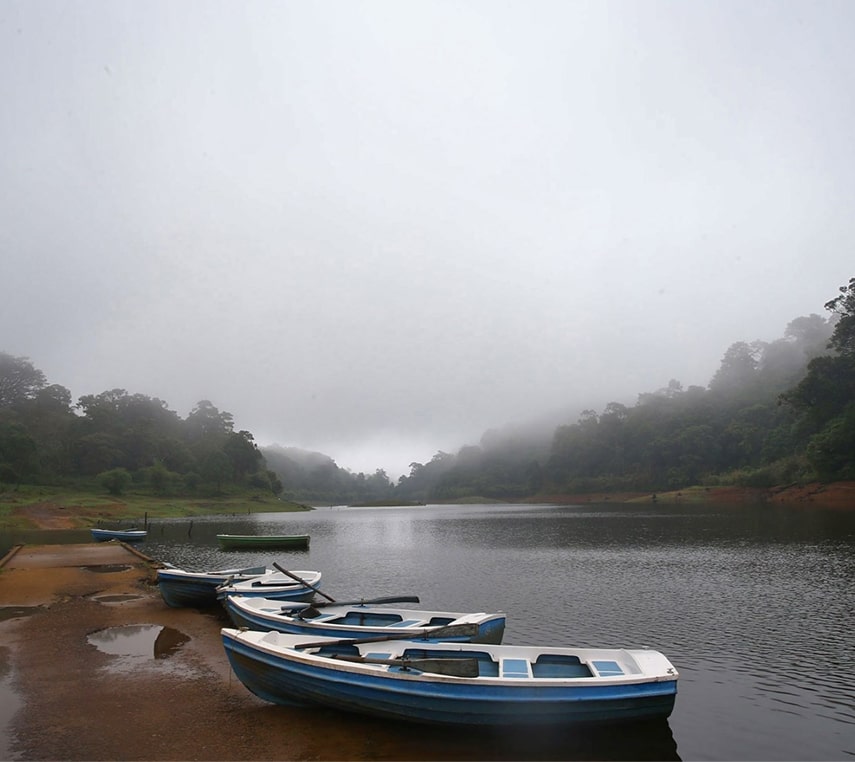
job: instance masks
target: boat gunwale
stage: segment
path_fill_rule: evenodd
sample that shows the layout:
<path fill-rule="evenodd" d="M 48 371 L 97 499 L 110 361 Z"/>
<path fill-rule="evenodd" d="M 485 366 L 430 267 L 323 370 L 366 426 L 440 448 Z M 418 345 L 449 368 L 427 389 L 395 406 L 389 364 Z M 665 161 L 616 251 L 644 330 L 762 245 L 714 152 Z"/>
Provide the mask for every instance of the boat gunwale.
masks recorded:
<path fill-rule="evenodd" d="M 241 645 L 246 652 L 262 651 L 280 663 L 299 663 L 314 669 L 320 669 L 329 674 L 344 672 L 396 681 L 416 681 L 420 683 L 452 684 L 463 686 L 482 686 L 507 687 L 516 692 L 528 689 L 564 687 L 582 689 L 593 693 L 599 685 L 605 687 L 674 683 L 676 688 L 680 672 L 672 665 L 673 674 L 649 673 L 601 676 L 557 677 L 530 676 L 525 678 L 482 675 L 475 677 L 462 677 L 414 670 L 408 671 L 394 665 L 346 661 L 318 654 L 316 649 L 299 650 L 242 637 L 247 634 L 235 628 L 221 628 L 221 636 Z M 567 647 L 536 647 L 447 642 L 395 639 L 393 652 L 388 658 L 406 658 L 394 653 L 396 647 L 402 655 L 407 646 L 427 651 L 431 649 L 483 651 L 495 660 L 495 654 L 489 653 L 492 647 L 502 648 L 543 649 L 541 655 L 570 655 L 562 652 L 575 650 Z M 603 657 L 610 653 L 628 653 L 632 662 L 638 664 L 631 655 L 633 650 L 644 651 L 648 649 L 597 649 L 579 648 L 580 652 L 592 652 Z M 650 653 L 660 654 L 666 662 L 671 663 L 661 652 L 650 650 Z M 368 648 L 375 647 L 382 644 L 371 644 Z M 264 637 L 271 633 L 258 633 Z M 288 656 L 282 654 L 287 650 Z"/>
<path fill-rule="evenodd" d="M 474 636 L 444 638 L 443 640 L 460 640 L 477 643 L 483 638 L 494 637 L 497 631 L 503 634 L 507 618 L 505 612 L 458 612 L 388 608 L 382 605 L 347 604 L 326 606 L 321 610 L 323 614 L 333 608 L 336 618 L 342 619 L 351 613 L 382 613 L 401 617 L 400 621 L 383 624 L 362 624 L 311 618 L 305 619 L 279 611 L 273 610 L 281 601 L 259 597 L 228 594 L 223 602 L 230 616 L 242 620 L 237 628 L 247 626 L 251 629 L 273 629 L 284 633 L 318 637 L 349 638 L 410 634 L 414 639 L 433 628 L 460 625 L 476 625 L 480 631 Z M 259 604 L 262 600 L 269 605 L 270 611 L 262 611 Z M 441 624 L 431 623 L 432 618 L 449 619 Z M 412 620 L 412 624 L 402 626 L 403 621 Z"/>

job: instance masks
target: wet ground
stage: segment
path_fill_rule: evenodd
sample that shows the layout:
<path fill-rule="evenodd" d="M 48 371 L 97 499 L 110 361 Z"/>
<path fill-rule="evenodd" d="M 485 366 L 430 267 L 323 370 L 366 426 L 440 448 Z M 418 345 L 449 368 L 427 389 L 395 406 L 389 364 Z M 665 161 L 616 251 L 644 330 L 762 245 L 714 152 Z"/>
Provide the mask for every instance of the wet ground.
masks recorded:
<path fill-rule="evenodd" d="M 158 594 L 152 566 L 128 547 L 112 542 L 103 544 L 24 547 L 5 559 L 0 577 L 0 760 L 224 760 L 303 759 L 400 759 L 413 744 L 407 733 L 387 735 L 378 745 L 371 731 L 372 721 L 337 713 L 275 707 L 254 697 L 231 675 L 218 634 L 225 622 L 220 613 L 168 608 Z"/>

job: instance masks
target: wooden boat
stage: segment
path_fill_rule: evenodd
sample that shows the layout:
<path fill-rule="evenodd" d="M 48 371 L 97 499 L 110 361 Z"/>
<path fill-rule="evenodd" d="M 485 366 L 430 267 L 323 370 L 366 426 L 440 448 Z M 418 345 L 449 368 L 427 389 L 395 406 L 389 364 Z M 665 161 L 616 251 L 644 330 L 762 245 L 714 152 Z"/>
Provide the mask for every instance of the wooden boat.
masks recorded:
<path fill-rule="evenodd" d="M 223 550 L 281 549 L 308 549 L 310 537 L 309 535 L 247 535 L 217 534 L 217 540 Z"/>
<path fill-rule="evenodd" d="M 250 597 L 261 597 L 279 600 L 302 601 L 309 601 L 318 590 L 322 576 L 320 571 L 298 571 L 285 573 L 278 571 L 268 571 L 264 575 L 248 579 L 226 581 L 218 589 L 218 598 L 222 601 L 229 595 L 240 595 Z"/>
<path fill-rule="evenodd" d="M 126 542 L 136 542 L 145 540 L 147 536 L 147 530 L 143 529 L 128 529 L 124 530 L 96 528 L 91 528 L 91 533 L 94 540 L 99 542 L 113 540 L 120 540 Z"/>
<path fill-rule="evenodd" d="M 674 707 L 679 673 L 663 654 L 653 650 L 602 649 L 449 643 L 371 638 L 360 642 L 325 638 L 308 644 L 304 635 L 222 628 L 221 635 L 233 672 L 252 693 L 271 703 L 286 705 L 319 705 L 391 719 L 453 725 L 553 725 L 617 722 L 667 718 Z"/>
<path fill-rule="evenodd" d="M 218 587 L 230 581 L 236 581 L 256 578 L 274 570 L 265 566 L 224 569 L 209 571 L 191 571 L 178 568 L 170 564 L 165 564 L 163 568 L 157 570 L 157 581 L 163 600 L 171 607 L 206 607 L 218 603 Z"/>
<path fill-rule="evenodd" d="M 235 626 L 256 630 L 272 630 L 315 637 L 358 638 L 387 635 L 391 632 L 416 637 L 428 628 L 444 628 L 449 625 L 474 624 L 478 629 L 474 636 L 459 636 L 450 638 L 481 643 L 501 643 L 507 617 L 502 613 L 467 613 L 388 608 L 381 604 L 413 601 L 418 603 L 419 599 L 414 596 L 379 598 L 367 601 L 334 603 L 319 602 L 311 605 L 283 603 L 269 598 L 229 595 L 224 600 L 224 605 Z"/>

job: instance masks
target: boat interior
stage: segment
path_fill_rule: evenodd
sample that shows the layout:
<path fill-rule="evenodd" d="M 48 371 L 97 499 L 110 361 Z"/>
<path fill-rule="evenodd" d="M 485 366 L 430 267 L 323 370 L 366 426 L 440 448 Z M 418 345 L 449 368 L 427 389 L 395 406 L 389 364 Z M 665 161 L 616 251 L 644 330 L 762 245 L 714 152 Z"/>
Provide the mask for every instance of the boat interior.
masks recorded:
<path fill-rule="evenodd" d="M 470 660 L 477 661 L 477 677 L 525 678 L 586 678 L 598 676 L 610 676 L 624 674 L 617 662 L 611 661 L 593 662 L 591 666 L 572 655 L 558 654 L 540 654 L 535 661 L 518 657 L 495 659 L 489 652 L 473 649 L 448 651 L 429 649 L 407 648 L 400 654 L 382 652 L 361 653 L 355 646 L 333 643 L 319 648 L 316 653 L 320 656 L 357 659 L 361 657 L 367 660 L 390 660 L 400 662 L 401 668 L 406 668 L 407 662 L 435 662 L 439 660 L 457 661 Z"/>

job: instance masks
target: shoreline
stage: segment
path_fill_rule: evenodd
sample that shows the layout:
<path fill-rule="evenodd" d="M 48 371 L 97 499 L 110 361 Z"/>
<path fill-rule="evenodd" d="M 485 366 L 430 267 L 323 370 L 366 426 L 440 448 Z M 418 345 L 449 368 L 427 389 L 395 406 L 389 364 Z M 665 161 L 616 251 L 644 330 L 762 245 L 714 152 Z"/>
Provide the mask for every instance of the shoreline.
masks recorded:
<path fill-rule="evenodd" d="M 728 486 L 707 487 L 697 486 L 666 492 L 609 492 L 542 495 L 527 501 L 559 504 L 576 503 L 603 503 L 637 505 L 656 503 L 672 504 L 676 503 L 689 504 L 721 503 L 734 505 L 763 503 L 774 504 L 807 505 L 830 508 L 855 508 L 855 480 L 845 482 L 823 483 L 817 482 L 801 485 L 790 485 L 767 488 L 759 488 Z"/>
<path fill-rule="evenodd" d="M 806 505 L 830 508 L 855 508 L 855 481 L 778 486 L 773 488 L 727 487 L 710 487 L 696 486 L 667 492 L 607 491 L 588 493 L 563 493 L 533 496 L 520 501 L 527 503 L 570 504 L 624 504 L 629 506 L 648 505 L 652 503 L 673 504 L 702 504 L 711 502 L 737 505 L 755 503 Z M 101 521 L 131 521 L 126 504 L 118 500 L 94 508 L 79 505 L 79 496 L 67 497 L 57 494 L 27 503 L 12 506 L 7 515 L 0 514 L 0 529 L 16 527 L 45 530 L 56 529 L 87 529 Z M 199 514 L 198 509 L 188 512 L 177 506 L 166 513 L 160 505 L 160 511 L 149 519 L 191 517 Z M 312 509 L 301 504 L 290 504 L 279 509 L 287 511 Z M 265 505 L 263 509 L 270 510 L 273 506 Z"/>

